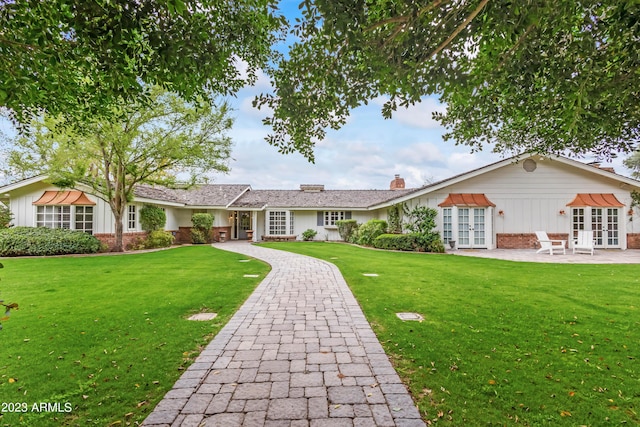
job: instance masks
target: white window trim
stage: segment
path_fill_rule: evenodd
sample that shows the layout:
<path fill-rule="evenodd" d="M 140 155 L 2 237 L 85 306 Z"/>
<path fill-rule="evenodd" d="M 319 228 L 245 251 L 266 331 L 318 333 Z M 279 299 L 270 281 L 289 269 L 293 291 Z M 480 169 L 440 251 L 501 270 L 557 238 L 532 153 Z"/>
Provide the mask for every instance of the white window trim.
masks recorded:
<path fill-rule="evenodd" d="M 286 210 L 273 210 L 271 211 L 267 211 L 265 217 L 265 230 L 267 235 L 294 235 L 294 212 Z M 272 214 L 284 214 L 284 230 L 272 230 Z M 282 227 L 282 225 L 277 225 L 277 227 Z M 274 231 L 279 231 L 276 233 L 272 232 Z"/>
<path fill-rule="evenodd" d="M 127 230 L 130 231 L 137 231 L 138 217 L 139 211 L 137 205 L 132 204 L 127 206 Z M 133 227 L 130 226 L 133 221 Z M 131 215 L 133 214 L 133 220 L 131 216 Z M 133 207 L 133 212 L 132 210 Z"/>
<path fill-rule="evenodd" d="M 92 217 L 90 234 L 95 234 L 95 207 L 88 205 L 42 205 L 40 206 L 35 206 L 34 225 L 36 227 L 63 228 L 73 230 L 78 230 L 76 226 L 76 208 L 79 207 L 92 209 Z M 60 213 L 46 213 L 48 207 L 62 209 L 68 206 L 69 210 L 69 214 L 68 227 L 64 227 L 65 223 L 61 221 L 49 222 L 49 225 L 56 225 L 51 227 L 47 225 L 46 215 L 60 215 Z M 39 214 L 38 211 L 41 207 L 43 209 L 45 217 L 41 224 L 38 219 Z M 80 231 L 86 231 L 84 228 Z"/>
<path fill-rule="evenodd" d="M 345 220 L 346 216 L 346 211 L 324 211 L 323 216 L 323 223 L 324 227 L 337 227 L 336 222 L 340 220 Z"/>

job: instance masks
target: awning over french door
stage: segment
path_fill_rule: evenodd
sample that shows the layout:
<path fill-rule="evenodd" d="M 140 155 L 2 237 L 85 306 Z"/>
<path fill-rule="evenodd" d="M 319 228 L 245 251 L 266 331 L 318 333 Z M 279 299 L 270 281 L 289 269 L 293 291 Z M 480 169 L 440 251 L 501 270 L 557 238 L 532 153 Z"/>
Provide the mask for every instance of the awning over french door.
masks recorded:
<path fill-rule="evenodd" d="M 449 207 L 453 206 L 470 207 L 493 207 L 497 206 L 487 198 L 485 194 L 481 193 L 450 193 L 446 199 L 437 206 L 442 207 Z"/>
<path fill-rule="evenodd" d="M 608 193 L 603 194 L 599 193 L 578 193 L 576 196 L 567 206 L 572 207 L 622 207 L 625 205 L 618 200 L 614 194 Z"/>

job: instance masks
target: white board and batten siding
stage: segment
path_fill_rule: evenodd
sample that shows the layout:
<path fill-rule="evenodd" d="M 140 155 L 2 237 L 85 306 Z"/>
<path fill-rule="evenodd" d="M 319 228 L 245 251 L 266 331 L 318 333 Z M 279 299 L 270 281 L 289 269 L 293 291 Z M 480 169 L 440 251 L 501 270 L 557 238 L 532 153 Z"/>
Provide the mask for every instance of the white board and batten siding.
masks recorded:
<path fill-rule="evenodd" d="M 13 222 L 14 226 L 21 226 L 36 227 L 36 207 L 33 203 L 40 199 L 45 191 L 61 191 L 58 187 L 40 182 L 38 182 L 13 191 L 10 204 L 10 209 L 14 216 Z M 85 191 L 87 198 L 97 204 L 93 206 L 94 216 L 94 233 L 114 233 L 114 224 L 113 217 L 110 206 L 103 200 Z"/>
<path fill-rule="evenodd" d="M 631 222 L 627 214 L 631 201 L 630 191 L 622 189 L 615 175 L 609 178 L 570 166 L 557 161 L 536 159 L 536 169 L 530 173 L 524 169 L 522 162 L 511 164 L 443 187 L 407 202 L 409 206 L 421 205 L 439 209 L 438 228 L 442 231 L 442 209 L 437 205 L 444 201 L 449 194 L 468 193 L 478 193 L 485 194 L 488 200 L 497 205 L 492 210 L 492 218 L 490 224 L 493 229 L 494 239 L 496 233 L 533 233 L 539 230 L 543 230 L 549 233 L 569 233 L 571 229 L 571 207 L 566 206 L 580 193 L 593 193 L 614 194 L 619 201 L 625 205 L 620 211 L 621 238 L 639 228 L 636 224 L 638 215 L 633 216 Z"/>

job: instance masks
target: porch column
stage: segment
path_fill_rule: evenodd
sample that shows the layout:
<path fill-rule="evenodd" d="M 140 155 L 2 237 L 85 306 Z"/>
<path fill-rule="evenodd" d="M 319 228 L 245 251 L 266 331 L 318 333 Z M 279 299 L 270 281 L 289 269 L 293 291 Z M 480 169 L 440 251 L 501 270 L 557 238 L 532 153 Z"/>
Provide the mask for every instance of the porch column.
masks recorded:
<path fill-rule="evenodd" d="M 253 231 L 252 241 L 256 242 L 258 241 L 257 236 L 258 236 L 257 217 L 257 211 L 252 211 L 251 216 L 252 214 L 251 224 Z"/>
<path fill-rule="evenodd" d="M 485 240 L 487 244 L 487 249 L 496 249 L 496 240 L 494 232 L 494 207 L 490 206 L 487 209 L 487 215 L 485 218 Z"/>

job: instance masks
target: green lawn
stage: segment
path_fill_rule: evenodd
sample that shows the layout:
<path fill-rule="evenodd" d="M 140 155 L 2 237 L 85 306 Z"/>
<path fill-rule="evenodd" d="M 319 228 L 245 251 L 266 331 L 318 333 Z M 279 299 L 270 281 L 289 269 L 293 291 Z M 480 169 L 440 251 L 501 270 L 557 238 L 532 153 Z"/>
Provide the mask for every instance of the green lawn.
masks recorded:
<path fill-rule="evenodd" d="M 204 346 L 231 317 L 268 271 L 268 266 L 255 260 L 245 263 L 238 262 L 243 256 L 214 249 L 209 246 L 193 246 L 143 254 L 108 256 L 2 259 L 5 268 L 0 271 L 0 299 L 20 305 L 0 331 L 0 402 L 3 406 L 0 426 L 81 426 L 134 425 L 142 421 Z M 213 322 L 189 322 L 185 317 L 205 309 L 220 314 Z M 259 274 L 260 278 L 243 278 L 247 274 Z M 50 406 L 39 412 L 41 402 Z"/>
<path fill-rule="evenodd" d="M 640 394 L 640 272 L 638 265 L 583 265 L 524 263 L 446 255 L 382 252 L 340 244 L 315 243 L 274 243 L 265 246 L 314 256 L 335 263 L 341 270 L 388 354 L 416 400 L 424 419 L 432 423 L 460 426 L 475 425 L 563 425 L 567 426 L 638 425 Z M 403 322 L 396 317 L 396 312 L 418 312 L 426 318 L 423 322 Z M 364 277 L 362 273 L 377 273 L 379 277 Z"/>

